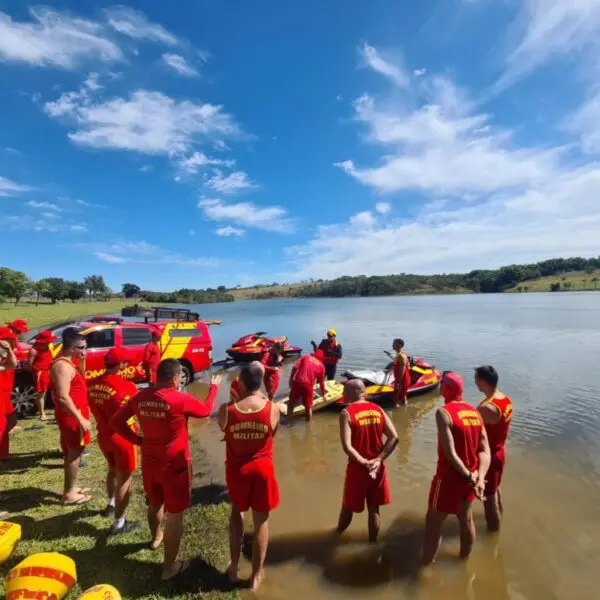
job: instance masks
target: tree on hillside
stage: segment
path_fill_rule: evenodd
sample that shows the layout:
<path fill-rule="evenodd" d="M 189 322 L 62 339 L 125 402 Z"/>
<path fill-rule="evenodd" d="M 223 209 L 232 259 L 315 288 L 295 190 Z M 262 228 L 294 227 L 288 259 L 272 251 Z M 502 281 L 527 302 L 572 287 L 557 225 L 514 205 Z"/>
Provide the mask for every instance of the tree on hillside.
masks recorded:
<path fill-rule="evenodd" d="M 550 285 L 550 291 L 553 292 L 557 292 L 561 290 L 561 285 L 559 282 L 555 282 Z"/>
<path fill-rule="evenodd" d="M 0 295 L 14 299 L 16 305 L 25 293 L 31 287 L 31 282 L 25 273 L 4 267 L 0 267 Z"/>
<path fill-rule="evenodd" d="M 595 277 L 591 279 L 591 281 L 594 285 L 594 289 L 596 290 L 599 279 L 598 277 Z"/>
<path fill-rule="evenodd" d="M 86 287 L 84 283 L 73 281 L 66 281 L 65 284 L 65 297 L 69 299 L 73 302 L 81 299 L 85 296 L 86 292 Z"/>
<path fill-rule="evenodd" d="M 125 298 L 131 298 L 136 296 L 140 293 L 141 289 L 138 285 L 130 283 L 122 284 L 122 292 Z"/>
<path fill-rule="evenodd" d="M 42 296 L 48 296 L 49 286 L 47 280 L 41 279 L 42 280 L 35 281 L 32 286 L 32 290 L 36 293 L 36 306 L 39 306 L 40 298 Z"/>
<path fill-rule="evenodd" d="M 105 294 L 110 290 L 106 284 L 102 275 L 92 275 L 84 278 L 84 283 L 85 289 L 89 292 L 91 296 L 95 297 Z"/>
<path fill-rule="evenodd" d="M 52 304 L 56 304 L 56 302 L 62 300 L 66 298 L 67 290 L 66 283 L 64 279 L 60 278 L 56 278 L 46 278 L 42 280 L 46 283 L 47 287 L 47 291 L 45 295 L 52 300 Z"/>

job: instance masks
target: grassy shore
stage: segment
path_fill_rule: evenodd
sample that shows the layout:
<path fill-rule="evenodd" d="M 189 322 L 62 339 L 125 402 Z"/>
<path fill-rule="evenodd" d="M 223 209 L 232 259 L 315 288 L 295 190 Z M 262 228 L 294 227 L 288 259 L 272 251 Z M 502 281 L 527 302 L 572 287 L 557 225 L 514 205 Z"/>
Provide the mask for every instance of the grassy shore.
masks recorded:
<path fill-rule="evenodd" d="M 106 503 L 104 487 L 105 463 L 98 446 L 92 445 L 78 484 L 91 489 L 94 499 L 86 505 L 78 507 L 63 507 L 61 503 L 62 459 L 57 449 L 58 431 L 55 424 L 48 424 L 39 429 L 29 429 L 38 424 L 37 420 L 19 421 L 24 429 L 11 433 L 11 448 L 13 458 L 1 466 L 0 510 L 7 510 L 11 514 L 3 520 L 21 523 L 23 534 L 15 554 L 0 570 L 3 575 L 24 558 L 33 553 L 55 551 L 71 557 L 77 565 L 78 583 L 68 600 L 76 598 L 84 590 L 96 584 L 107 583 L 115 586 L 124 598 L 156 600 L 162 598 L 177 600 L 207 599 L 216 600 L 231 600 L 238 597 L 238 590 L 233 590 L 223 572 L 227 562 L 227 523 L 229 506 L 223 486 L 209 480 L 203 475 L 202 450 L 193 447 L 196 473 L 193 482 L 194 505 L 186 514 L 186 528 L 180 556 L 193 559 L 192 567 L 175 582 L 161 583 L 159 579 L 159 565 L 162 561 L 162 549 L 155 552 L 148 549 L 149 532 L 145 519 L 145 503 L 140 476 L 136 474 L 128 518 L 140 521 L 140 529 L 130 534 L 110 538 L 107 533 L 112 521 L 99 515 Z"/>
<path fill-rule="evenodd" d="M 568 272 L 557 275 L 542 277 L 531 280 L 524 281 L 513 288 L 506 291 L 510 292 L 549 292 L 552 284 L 558 283 L 561 287 L 561 291 L 589 291 L 600 290 L 600 270 L 596 270 L 592 272 L 576 271 Z"/>
<path fill-rule="evenodd" d="M 56 304 L 42 303 L 37 306 L 33 303 L 22 302 L 16 306 L 12 303 L 0 303 L 0 323 L 11 321 L 15 319 L 25 319 L 32 328 L 48 324 L 91 315 L 118 312 L 125 306 L 136 303 L 135 300 L 114 299 L 106 301 L 61 302 Z"/>

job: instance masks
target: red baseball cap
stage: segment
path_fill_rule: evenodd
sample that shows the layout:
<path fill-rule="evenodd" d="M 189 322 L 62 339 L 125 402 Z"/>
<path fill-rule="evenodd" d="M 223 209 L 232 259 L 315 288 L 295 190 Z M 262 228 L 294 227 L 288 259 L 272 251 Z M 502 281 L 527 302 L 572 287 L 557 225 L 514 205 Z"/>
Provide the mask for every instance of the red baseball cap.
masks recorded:
<path fill-rule="evenodd" d="M 28 325 L 26 321 L 22 319 L 18 319 L 11 322 L 7 323 L 7 326 L 19 334 L 29 333 Z"/>
<path fill-rule="evenodd" d="M 51 343 L 57 341 L 58 339 L 51 330 L 44 330 L 37 335 L 35 339 L 35 343 Z"/>
<path fill-rule="evenodd" d="M 449 402 L 456 400 L 462 396 L 464 391 L 464 385 L 462 377 L 456 373 L 451 371 L 449 371 L 444 373 L 441 381 L 440 392 L 446 401 Z"/>
<path fill-rule="evenodd" d="M 8 327 L 0 327 L 0 339 L 5 339 L 3 340 L 9 339 L 15 341 L 16 341 L 16 336 L 13 330 Z"/>
<path fill-rule="evenodd" d="M 325 356 L 324 352 L 320 349 L 318 349 L 314 352 L 314 356 L 320 361 L 323 362 L 325 357 Z"/>
<path fill-rule="evenodd" d="M 130 355 L 129 351 L 125 348 L 121 346 L 117 346 L 108 351 L 104 358 L 105 366 L 110 367 L 118 366 L 121 362 L 128 362 L 130 359 Z"/>

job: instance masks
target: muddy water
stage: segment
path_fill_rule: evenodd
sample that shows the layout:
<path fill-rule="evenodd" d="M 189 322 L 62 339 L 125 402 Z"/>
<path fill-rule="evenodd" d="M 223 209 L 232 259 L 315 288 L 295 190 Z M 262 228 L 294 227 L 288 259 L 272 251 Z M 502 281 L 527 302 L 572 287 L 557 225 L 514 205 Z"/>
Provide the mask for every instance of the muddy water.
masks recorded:
<path fill-rule="evenodd" d="M 394 503 L 382 509 L 382 534 L 376 546 L 366 542 L 366 515 L 357 515 L 349 531 L 339 540 L 332 536 L 341 499 L 345 459 L 339 445 L 336 410 L 321 410 L 309 427 L 302 420 L 278 433 L 275 445 L 276 465 L 281 486 L 282 504 L 272 515 L 267 579 L 257 597 L 268 599 L 313 597 L 327 599 L 357 598 L 466 599 L 591 599 L 600 597 L 596 582 L 600 555 L 600 395 L 597 378 L 600 349 L 600 294 L 519 295 L 270 302 L 199 307 L 205 316 L 223 318 L 225 325 L 214 330 L 216 359 L 223 355 L 227 344 L 244 333 L 261 329 L 273 335 L 288 334 L 291 342 L 307 347 L 327 327 L 336 327 L 345 352 L 342 368 L 385 365 L 383 351 L 395 335 L 405 337 L 408 351 L 434 363 L 441 369 L 453 369 L 463 374 L 467 383 L 467 397 L 476 402 L 478 395 L 471 381 L 473 367 L 484 362 L 495 365 L 501 374 L 503 390 L 515 400 L 515 415 L 510 439 L 508 463 L 503 489 L 506 513 L 501 534 L 492 536 L 485 531 L 481 506 L 475 508 L 479 535 L 472 558 L 464 564 L 457 560 L 458 534 L 455 523 L 449 519 L 438 561 L 429 579 L 415 578 L 430 480 L 435 467 L 435 426 L 432 415 L 439 400 L 435 394 L 411 402 L 407 408 L 389 411 L 400 435 L 400 444 L 388 462 Z M 223 448 L 215 421 L 200 424 L 193 429 L 214 464 L 214 481 L 223 481 Z M 228 386 L 223 385 L 220 396 L 225 401 Z M 201 385 L 192 386 L 201 395 Z"/>

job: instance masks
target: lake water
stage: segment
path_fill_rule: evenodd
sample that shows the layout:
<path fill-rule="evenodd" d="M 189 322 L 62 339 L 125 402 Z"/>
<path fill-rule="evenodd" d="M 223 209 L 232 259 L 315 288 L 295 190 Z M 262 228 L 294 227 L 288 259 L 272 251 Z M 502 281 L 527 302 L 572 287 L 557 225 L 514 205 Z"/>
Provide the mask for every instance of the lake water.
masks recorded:
<path fill-rule="evenodd" d="M 600 561 L 600 393 L 598 383 L 600 348 L 600 293 L 484 295 L 244 302 L 196 307 L 204 317 L 223 319 L 223 326 L 212 328 L 216 360 L 225 356 L 225 349 L 242 334 L 262 330 L 273 336 L 287 335 L 290 342 L 310 351 L 310 340 L 320 341 L 328 327 L 336 328 L 345 353 L 340 368 L 385 366 L 393 337 L 404 337 L 408 353 L 428 360 L 441 370 L 454 369 L 466 379 L 466 398 L 475 403 L 481 398 L 472 381 L 474 366 L 492 363 L 500 373 L 502 390 L 513 398 L 515 410 L 508 451 L 508 463 L 503 484 L 505 517 L 500 535 L 486 533 L 481 504 L 476 507 L 478 538 L 472 558 L 466 562 L 457 561 L 458 541 L 456 524 L 449 518 L 443 543 L 432 577 L 425 581 L 415 578 L 430 480 L 435 468 L 436 448 L 434 409 L 440 401 L 436 394 L 409 401 L 409 407 L 390 411 L 400 436 L 400 444 L 388 462 L 393 502 L 382 510 L 382 533 L 378 545 L 367 545 L 366 515 L 357 515 L 348 533 L 337 542 L 330 537 L 339 512 L 346 459 L 339 445 L 336 410 L 317 412 L 310 426 L 299 420 L 292 428 L 282 428 L 276 437 L 275 456 L 281 491 L 281 505 L 272 515 L 266 580 L 257 597 L 275 600 L 283 597 L 409 599 L 585 599 L 600 598 L 596 575 Z M 223 480 L 224 449 L 216 422 L 212 421 L 193 428 L 214 464 L 214 480 Z M 227 399 L 228 385 L 221 386 L 220 401 Z"/>

